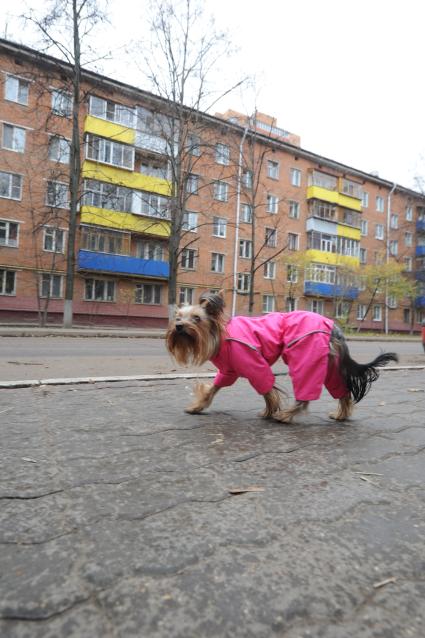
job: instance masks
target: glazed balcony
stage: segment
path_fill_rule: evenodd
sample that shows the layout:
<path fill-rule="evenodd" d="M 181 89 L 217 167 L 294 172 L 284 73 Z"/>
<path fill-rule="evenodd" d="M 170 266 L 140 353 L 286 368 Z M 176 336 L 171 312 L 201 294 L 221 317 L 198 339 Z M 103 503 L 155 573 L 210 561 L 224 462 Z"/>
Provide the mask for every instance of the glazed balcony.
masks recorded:
<path fill-rule="evenodd" d="M 83 250 L 79 250 L 78 255 L 78 269 L 83 270 L 124 275 L 129 275 L 162 279 L 167 279 L 169 276 L 169 266 L 168 262 L 145 259 L 126 255 L 112 254 Z"/>
<path fill-rule="evenodd" d="M 304 281 L 304 294 L 308 296 L 316 296 L 328 298 L 333 298 L 348 299 L 352 300 L 357 298 L 359 293 L 358 287 L 350 286 L 343 286 L 338 284 L 310 281 Z"/>

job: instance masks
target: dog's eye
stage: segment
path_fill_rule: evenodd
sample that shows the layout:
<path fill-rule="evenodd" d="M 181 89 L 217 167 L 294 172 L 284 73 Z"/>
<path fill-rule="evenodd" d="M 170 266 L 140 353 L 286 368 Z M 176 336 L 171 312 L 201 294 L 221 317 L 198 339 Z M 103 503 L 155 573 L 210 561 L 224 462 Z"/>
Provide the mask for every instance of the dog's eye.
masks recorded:
<path fill-rule="evenodd" d="M 197 315 L 195 315 L 194 314 L 193 319 L 196 323 L 199 323 L 201 321 L 201 317 Z"/>

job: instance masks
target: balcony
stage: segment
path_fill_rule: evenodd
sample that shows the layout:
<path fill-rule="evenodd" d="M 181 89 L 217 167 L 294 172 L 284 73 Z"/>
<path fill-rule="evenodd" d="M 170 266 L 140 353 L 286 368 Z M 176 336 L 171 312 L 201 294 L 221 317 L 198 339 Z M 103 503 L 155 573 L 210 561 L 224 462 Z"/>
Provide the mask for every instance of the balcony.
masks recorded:
<path fill-rule="evenodd" d="M 425 219 L 418 219 L 416 223 L 416 228 L 417 232 L 425 232 Z"/>
<path fill-rule="evenodd" d="M 337 284 L 309 281 L 304 281 L 304 294 L 307 295 L 317 296 L 329 298 L 356 299 L 359 293 L 358 288 L 350 286 L 342 286 Z"/>
<path fill-rule="evenodd" d="M 132 256 L 102 253 L 83 250 L 79 250 L 78 255 L 78 269 L 109 273 L 139 276 L 154 278 L 167 279 L 169 275 L 169 263 L 164 261 L 147 260 Z"/>
<path fill-rule="evenodd" d="M 420 296 L 416 297 L 415 302 L 416 309 L 417 308 L 425 308 L 425 295 Z"/>
<path fill-rule="evenodd" d="M 415 274 L 415 278 L 417 281 L 421 281 L 425 282 L 425 268 L 421 268 L 423 269 L 416 270 Z"/>
<path fill-rule="evenodd" d="M 421 257 L 425 256 L 425 245 L 417 245 L 416 248 L 416 257 Z"/>

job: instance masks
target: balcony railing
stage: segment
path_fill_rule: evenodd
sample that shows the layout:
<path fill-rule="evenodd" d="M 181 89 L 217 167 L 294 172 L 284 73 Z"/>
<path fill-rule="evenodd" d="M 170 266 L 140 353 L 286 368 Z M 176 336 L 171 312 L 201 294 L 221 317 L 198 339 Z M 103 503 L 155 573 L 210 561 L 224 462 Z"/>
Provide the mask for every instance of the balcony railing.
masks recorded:
<path fill-rule="evenodd" d="M 334 284 L 310 281 L 304 281 L 304 294 L 307 295 L 319 296 L 329 298 L 356 299 L 358 296 L 359 292 L 358 288 L 351 286 L 343 286 L 338 284 Z"/>
<path fill-rule="evenodd" d="M 79 270 L 87 270 L 100 272 L 133 275 L 149 277 L 167 279 L 169 275 L 169 262 L 143 259 L 136 257 L 79 250 L 78 257 L 78 266 Z"/>
<path fill-rule="evenodd" d="M 416 223 L 416 228 L 417 232 L 425 232 L 425 219 L 418 219 Z"/>

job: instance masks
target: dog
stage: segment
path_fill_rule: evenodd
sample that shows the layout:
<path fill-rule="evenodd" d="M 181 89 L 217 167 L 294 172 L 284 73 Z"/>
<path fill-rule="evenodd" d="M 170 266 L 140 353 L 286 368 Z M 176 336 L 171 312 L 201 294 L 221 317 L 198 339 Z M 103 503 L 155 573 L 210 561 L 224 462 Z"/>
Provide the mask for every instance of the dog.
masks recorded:
<path fill-rule="evenodd" d="M 223 293 L 206 293 L 201 295 L 198 305 L 184 305 L 178 308 L 174 320 L 170 322 L 166 337 L 167 348 L 178 364 L 188 364 L 201 365 L 209 360 L 219 369 L 212 385 L 199 383 L 195 389 L 195 402 L 186 408 L 186 412 L 197 415 L 207 408 L 220 388 L 232 385 L 240 377 L 245 377 L 265 401 L 264 418 L 271 418 L 282 423 L 291 423 L 295 416 L 306 410 L 310 401 L 319 399 L 323 385 L 338 402 L 338 409 L 330 417 L 338 421 L 347 421 L 351 415 L 355 404 L 362 400 L 379 374 L 377 368 L 399 360 L 396 353 L 382 353 L 369 363 L 359 364 L 351 358 L 343 333 L 333 320 L 316 313 L 305 311 L 296 311 L 285 313 L 274 312 L 258 317 L 236 316 L 230 319 L 226 317 Z M 271 367 L 280 356 L 287 365 L 295 394 L 295 405 L 282 409 L 280 396 Z"/>

